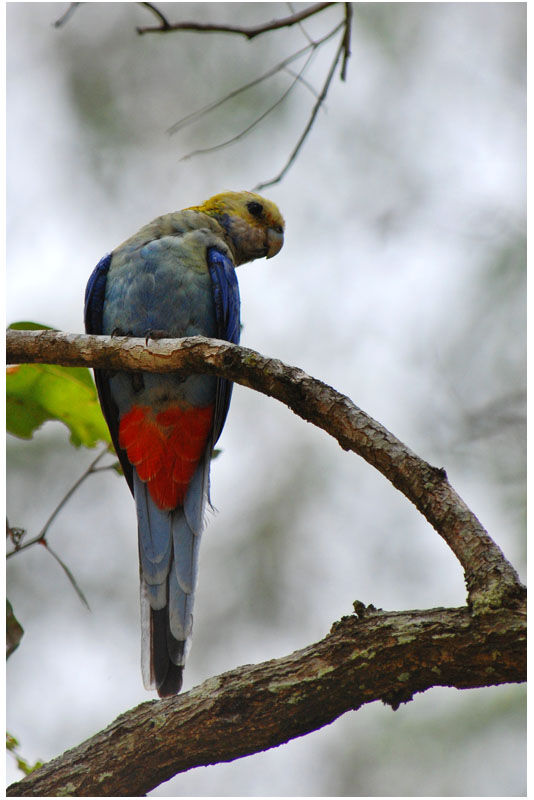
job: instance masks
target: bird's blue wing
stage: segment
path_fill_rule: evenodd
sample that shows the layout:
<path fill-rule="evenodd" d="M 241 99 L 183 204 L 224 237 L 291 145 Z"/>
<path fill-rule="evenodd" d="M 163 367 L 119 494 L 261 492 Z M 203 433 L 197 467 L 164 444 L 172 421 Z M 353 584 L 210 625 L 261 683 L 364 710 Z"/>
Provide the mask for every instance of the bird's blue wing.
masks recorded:
<path fill-rule="evenodd" d="M 102 258 L 95 268 L 88 281 L 85 294 L 84 317 L 86 332 L 90 334 L 102 334 L 104 306 L 108 273 L 113 255 L 109 254 Z M 110 431 L 111 437 L 125 476 L 133 494 L 133 480 L 132 467 L 125 453 L 120 447 L 118 438 L 119 412 L 111 394 L 109 379 L 109 370 L 94 369 L 94 375 L 101 406 Z"/>
<path fill-rule="evenodd" d="M 112 256 L 109 254 L 102 258 L 95 268 L 88 281 L 85 294 L 84 317 L 86 332 L 90 334 L 102 334 L 102 324 L 103 310 L 107 278 Z"/>
<path fill-rule="evenodd" d="M 239 291 L 234 264 L 227 254 L 214 247 L 210 247 L 207 254 L 208 266 L 211 279 L 217 324 L 217 337 L 238 345 L 240 338 L 240 300 Z M 230 402 L 233 383 L 227 380 L 219 378 L 217 384 L 214 416 L 212 445 L 216 443 L 222 431 L 227 415 Z"/>

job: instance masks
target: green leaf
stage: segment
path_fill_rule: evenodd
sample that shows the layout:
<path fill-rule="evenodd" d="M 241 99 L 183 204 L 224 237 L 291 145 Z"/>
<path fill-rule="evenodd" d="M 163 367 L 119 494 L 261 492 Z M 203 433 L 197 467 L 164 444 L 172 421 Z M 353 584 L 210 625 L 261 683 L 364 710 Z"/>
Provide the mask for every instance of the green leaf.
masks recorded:
<path fill-rule="evenodd" d="M 24 631 L 14 614 L 11 604 L 6 597 L 6 659 L 10 656 L 18 646 L 23 635 Z"/>
<path fill-rule="evenodd" d="M 13 735 L 6 731 L 6 749 L 13 754 L 17 762 L 18 767 L 25 775 L 29 775 L 33 771 L 44 765 L 42 761 L 38 761 L 32 765 L 27 762 L 17 751 L 19 744 L 18 740 Z"/>
<path fill-rule="evenodd" d="M 35 431 L 47 420 L 60 420 L 70 429 L 70 441 L 77 446 L 94 447 L 99 440 L 111 444 L 109 432 L 101 412 L 93 379 L 88 369 L 36 364 L 24 364 L 7 369 L 6 386 L 6 404 L 7 430 L 14 435 L 26 439 L 32 438 Z M 13 322 L 8 328 L 16 330 L 52 330 L 50 326 L 29 321 Z"/>
<path fill-rule="evenodd" d="M 28 321 L 22 321 L 20 322 L 11 323 L 8 327 L 8 329 L 19 330 L 58 330 L 55 328 L 39 323 Z"/>
<path fill-rule="evenodd" d="M 70 429 L 70 440 L 76 446 L 94 447 L 98 441 L 111 442 L 108 429 L 99 406 L 95 385 L 88 369 L 84 368 L 39 364 L 23 364 L 7 369 L 6 384 L 6 406 L 7 430 L 14 435 L 26 439 L 31 438 L 36 430 L 47 420 L 60 420 Z"/>

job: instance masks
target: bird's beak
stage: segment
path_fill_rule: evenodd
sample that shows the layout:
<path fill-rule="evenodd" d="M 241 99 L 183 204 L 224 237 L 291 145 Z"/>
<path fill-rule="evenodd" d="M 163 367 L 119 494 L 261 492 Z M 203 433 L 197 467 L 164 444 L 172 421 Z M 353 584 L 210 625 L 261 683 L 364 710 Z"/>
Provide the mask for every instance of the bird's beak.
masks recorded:
<path fill-rule="evenodd" d="M 270 258 L 274 256 L 279 252 L 283 245 L 284 241 L 284 236 L 282 231 L 275 230 L 274 228 L 268 228 L 267 233 L 267 251 L 266 258 Z"/>

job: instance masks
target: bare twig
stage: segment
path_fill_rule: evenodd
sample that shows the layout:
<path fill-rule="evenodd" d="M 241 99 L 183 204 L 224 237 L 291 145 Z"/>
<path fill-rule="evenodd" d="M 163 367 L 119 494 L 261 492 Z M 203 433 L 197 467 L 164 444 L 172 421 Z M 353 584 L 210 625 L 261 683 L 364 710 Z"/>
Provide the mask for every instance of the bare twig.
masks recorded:
<path fill-rule="evenodd" d="M 7 554 L 6 558 L 9 558 L 33 545 L 38 543 L 47 546 L 46 535 L 52 523 L 58 514 L 73 494 L 87 477 L 95 471 L 96 466 L 106 453 L 109 453 L 109 448 L 105 447 L 84 471 L 67 492 L 55 508 L 37 536 L 21 544 L 15 544 L 14 550 Z"/>
<path fill-rule="evenodd" d="M 287 67 L 289 63 L 311 49 L 312 53 L 334 35 L 343 27 L 343 38 L 336 53 L 322 90 L 318 96 L 305 129 L 283 168 L 275 178 L 258 184 L 254 189 L 256 191 L 275 184 L 282 180 L 293 164 L 310 132 L 320 109 L 324 102 L 337 66 L 343 55 L 341 78 L 345 80 L 348 60 L 350 53 L 350 40 L 352 16 L 351 3 L 345 3 L 345 21 L 337 26 L 324 37 L 317 41 L 312 41 L 306 32 L 308 45 L 279 64 L 257 79 L 233 91 L 220 100 L 201 109 L 183 118 L 169 128 L 169 133 L 173 134 L 187 125 L 192 124 L 234 97 Z M 275 109 L 287 96 L 295 85 L 293 82 L 286 92 L 262 114 L 243 130 L 223 142 L 187 153 L 181 160 L 188 160 L 192 157 L 217 151 L 240 140 L 249 133 Z M 299 23 L 312 14 L 309 8 L 308 13 L 293 14 L 290 18 L 277 21 L 276 27 L 285 27 L 289 19 Z M 312 7 L 313 13 L 317 13 L 332 4 L 325 3 Z M 165 21 L 165 26 L 155 30 L 184 29 L 185 23 L 181 23 L 179 28 L 174 28 Z M 214 30 L 213 26 L 196 26 L 194 30 Z M 244 33 L 244 29 L 223 27 L 227 31 Z M 299 74 L 300 78 L 309 63 L 309 58 Z"/>
<path fill-rule="evenodd" d="M 174 123 L 167 131 L 168 134 L 173 135 L 183 128 L 194 123 L 204 116 L 240 94 L 268 79 L 277 73 L 285 69 L 288 65 L 302 56 L 312 48 L 316 49 L 331 38 L 344 26 L 342 22 L 331 31 L 323 37 L 316 41 L 303 47 L 274 66 L 257 78 L 232 91 L 220 99 L 196 111 L 191 113 Z"/>
<path fill-rule="evenodd" d="M 286 59 L 259 78 L 233 91 L 217 102 L 209 105 L 175 123 L 168 132 L 173 134 L 188 124 L 192 124 L 230 99 L 286 68 L 289 63 L 302 55 L 310 49 L 311 53 L 300 73 L 299 78 L 308 65 L 311 55 L 323 44 L 343 28 L 344 34 L 332 63 L 326 80 L 313 108 L 307 124 L 302 134 L 284 167 L 276 177 L 268 181 L 259 184 L 253 189 L 256 191 L 279 182 L 291 167 L 310 132 L 318 113 L 324 102 L 337 66 L 343 54 L 341 78 L 345 78 L 346 66 L 349 55 L 350 29 L 352 12 L 349 2 L 346 12 L 345 21 L 337 26 L 325 36 L 316 41 L 312 41 L 299 51 Z M 181 160 L 186 160 L 194 156 L 213 152 L 232 144 L 244 137 L 260 122 L 268 116 L 287 96 L 294 86 L 294 81 L 283 95 L 251 124 L 242 131 L 224 142 L 205 148 L 198 149 L 185 155 Z"/>
<path fill-rule="evenodd" d="M 283 71 L 287 72 L 291 77 L 297 78 L 300 84 L 307 88 L 312 95 L 316 98 L 318 97 L 318 92 L 312 84 L 303 77 L 301 73 L 297 73 L 293 70 L 286 66 Z"/>
<path fill-rule="evenodd" d="M 344 82 L 346 79 L 346 75 L 348 60 L 350 56 L 350 46 L 352 15 L 352 8 L 351 3 L 345 3 L 345 17 L 343 38 L 335 55 L 321 93 L 318 97 L 306 126 L 294 149 L 290 155 L 286 164 L 276 177 L 268 181 L 259 184 L 253 189 L 257 191 L 280 182 L 291 167 L 310 132 L 319 110 L 325 100 L 332 79 L 341 56 L 343 55 L 340 77 Z"/>
<path fill-rule="evenodd" d="M 54 22 L 54 27 L 58 28 L 66 24 L 76 10 L 82 3 L 80 2 L 72 2 L 62 16 Z"/>
<path fill-rule="evenodd" d="M 72 486 L 58 504 L 48 519 L 38 535 L 27 541 L 22 543 L 21 538 L 11 535 L 10 537 L 14 544 L 14 549 L 5 555 L 7 559 L 34 545 L 39 544 L 45 547 L 46 549 L 62 568 L 81 601 L 86 608 L 90 610 L 88 602 L 81 588 L 78 584 L 71 570 L 51 546 L 46 537 L 48 531 L 52 523 L 69 499 L 85 480 L 90 475 L 103 469 L 110 469 L 110 467 L 97 467 L 97 465 L 106 453 L 109 453 L 109 448 L 105 447 L 96 457 Z M 13 530 L 8 527 L 10 535 Z"/>
<path fill-rule="evenodd" d="M 344 3 L 345 11 L 344 22 L 334 28 L 326 37 L 314 42 L 302 27 L 302 21 L 311 17 L 336 4 L 332 2 L 318 3 L 297 12 L 292 11 L 290 16 L 252 27 L 247 27 L 191 22 L 171 23 L 158 6 L 150 2 L 141 3 L 159 20 L 159 25 L 151 27 L 137 27 L 139 34 L 152 32 L 165 33 L 173 31 L 219 32 L 243 35 L 250 40 L 263 33 L 289 27 L 298 24 L 301 28 L 308 41 L 308 45 L 304 48 L 286 59 L 262 76 L 231 92 L 223 98 L 183 118 L 169 128 L 168 133 L 172 135 L 185 126 L 193 123 L 232 98 L 272 76 L 285 68 L 294 60 L 311 48 L 312 52 L 343 27 L 343 38 L 334 58 L 325 83 L 303 132 L 285 165 L 275 178 L 258 184 L 254 189 L 258 190 L 273 185 L 281 181 L 294 162 L 312 128 L 320 108 L 325 100 L 334 73 L 342 54 L 341 80 L 346 80 L 347 65 L 350 54 L 350 43 L 352 16 L 351 3 Z M 183 156 L 182 160 L 186 160 L 195 156 L 217 151 L 240 140 L 250 132 L 284 101 L 294 86 L 293 82 L 279 99 L 241 132 L 213 146 L 198 149 Z M 55 23 L 57 28 L 65 22 L 78 4 L 73 2 L 67 12 Z M 309 62 L 309 58 L 296 79 L 300 79 Z"/>
<path fill-rule="evenodd" d="M 352 22 L 352 4 L 348 2 L 344 4 L 345 6 L 345 27 L 343 41 L 343 61 L 340 76 L 342 81 L 346 81 L 346 77 L 348 62 L 351 54 L 350 49 Z"/>
<path fill-rule="evenodd" d="M 254 191 L 259 191 L 266 187 L 274 185 L 282 180 L 282 179 L 291 167 L 303 145 L 313 125 L 320 108 L 326 97 L 332 79 L 341 56 L 345 51 L 345 35 L 336 52 L 322 90 L 313 108 L 308 122 L 295 147 L 289 157 L 285 165 L 275 178 L 269 180 L 261 183 L 254 187 Z"/>
<path fill-rule="evenodd" d="M 63 569 L 68 579 L 83 605 L 89 610 L 91 610 L 89 604 L 82 590 L 78 584 L 73 574 L 66 564 L 52 548 L 47 540 L 43 538 L 40 542 Z"/>
<path fill-rule="evenodd" d="M 209 33 L 227 33 L 241 35 L 250 40 L 262 34 L 283 28 L 292 26 L 314 15 L 335 4 L 331 2 L 317 3 L 289 16 L 251 27 L 245 27 L 211 23 L 186 22 L 170 23 L 153 3 L 141 3 L 160 18 L 160 26 L 137 27 L 137 31 L 140 35 L 147 33 L 167 33 L 173 31 L 187 31 Z"/>
<path fill-rule="evenodd" d="M 139 4 L 144 6 L 154 14 L 160 22 L 160 25 L 157 30 L 171 30 L 171 25 L 160 9 L 158 9 L 156 5 L 150 2 L 143 2 Z M 137 28 L 138 33 L 147 32 Z"/>
<path fill-rule="evenodd" d="M 298 369 L 245 348 L 222 341 L 197 337 L 151 341 L 147 347 L 144 339 L 66 334 L 55 331 L 25 331 L 7 330 L 6 335 L 7 363 L 50 363 L 164 373 L 174 371 L 206 373 L 218 375 L 276 398 L 304 419 L 318 426 L 337 439 L 342 448 L 357 453 L 380 472 L 415 505 L 447 543 L 463 566 L 470 604 L 474 612 L 483 614 L 506 603 L 522 602 L 525 591 L 515 571 L 472 512 L 449 484 L 444 470 L 432 466 L 420 458 L 375 420 L 356 407 L 349 398 Z"/>
<path fill-rule="evenodd" d="M 250 124 L 244 129 L 234 136 L 221 143 L 205 148 L 201 148 L 191 152 L 181 159 L 183 161 L 199 155 L 206 154 L 220 150 L 242 139 L 249 133 L 285 100 L 299 80 L 316 52 L 312 49 L 299 73 L 295 75 L 293 80 L 290 85 L 274 104 L 273 104 Z"/>
<path fill-rule="evenodd" d="M 311 37 L 302 23 L 302 21 L 298 21 L 298 26 L 300 30 L 304 36 L 308 41 L 309 43 L 313 42 Z M 296 13 L 294 7 L 293 3 L 288 2 L 287 4 L 292 15 Z"/>
<path fill-rule="evenodd" d="M 344 4 L 345 8 L 344 35 L 339 48 L 335 56 L 323 88 L 312 111 L 308 122 L 296 146 L 290 155 L 286 164 L 276 177 L 268 181 L 260 183 L 255 188 L 255 192 L 280 182 L 291 167 L 310 132 L 316 118 L 317 114 L 325 99 L 329 89 L 330 84 L 342 53 L 343 57 L 340 75 L 341 80 L 345 81 L 346 77 L 348 62 L 350 55 L 350 47 L 352 20 L 352 4 L 349 2 Z"/>
<path fill-rule="evenodd" d="M 220 100 L 197 111 L 180 120 L 169 129 L 169 133 L 173 134 L 186 125 L 191 124 L 237 95 L 286 68 L 289 63 L 310 49 L 314 52 L 342 28 L 343 36 L 333 60 L 325 82 L 313 108 L 305 128 L 285 165 L 275 178 L 265 182 L 260 183 L 254 187 L 254 191 L 258 191 L 281 181 L 294 163 L 312 128 L 318 113 L 326 97 L 337 66 L 342 56 L 341 79 L 345 81 L 348 61 L 350 54 L 350 42 L 352 18 L 352 8 L 350 3 L 345 3 L 345 19 L 325 36 L 316 41 L 311 41 L 307 35 L 308 45 L 282 62 L 259 78 L 230 93 Z M 262 114 L 250 125 L 238 134 L 223 142 L 206 148 L 198 149 L 185 155 L 181 160 L 186 160 L 194 156 L 213 152 L 234 143 L 244 137 L 260 122 L 264 119 L 284 100 L 295 84 L 292 84 L 282 97 Z M 300 73 L 308 66 L 308 60 Z"/>

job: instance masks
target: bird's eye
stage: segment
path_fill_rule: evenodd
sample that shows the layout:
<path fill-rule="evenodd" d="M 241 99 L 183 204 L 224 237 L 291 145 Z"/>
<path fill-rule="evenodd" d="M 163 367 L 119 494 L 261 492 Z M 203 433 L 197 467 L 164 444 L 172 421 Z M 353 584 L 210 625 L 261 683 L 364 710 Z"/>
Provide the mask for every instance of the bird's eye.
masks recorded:
<path fill-rule="evenodd" d="M 263 206 L 259 203 L 255 201 L 252 201 L 247 204 L 247 208 L 252 216 L 257 217 L 261 217 L 263 210 Z"/>

